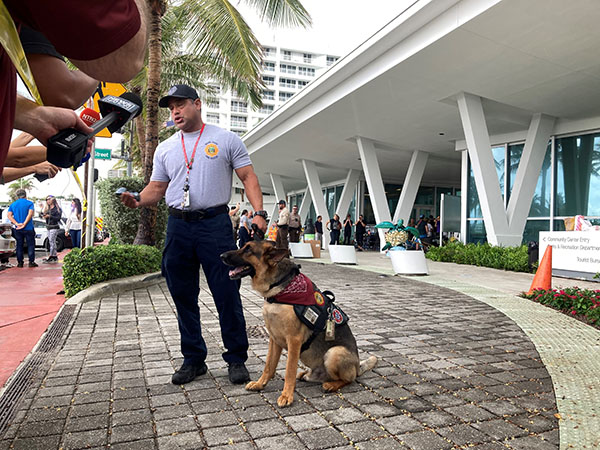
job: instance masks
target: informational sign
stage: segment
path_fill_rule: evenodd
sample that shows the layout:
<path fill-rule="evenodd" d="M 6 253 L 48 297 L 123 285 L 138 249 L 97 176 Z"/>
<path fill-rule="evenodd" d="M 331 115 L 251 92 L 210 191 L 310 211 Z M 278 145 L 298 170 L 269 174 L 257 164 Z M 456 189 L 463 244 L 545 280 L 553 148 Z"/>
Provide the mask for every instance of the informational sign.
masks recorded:
<path fill-rule="evenodd" d="M 595 274 L 600 272 L 600 231 L 559 231 L 557 232 L 540 232 L 539 253 L 540 260 L 542 258 L 548 245 L 552 245 L 552 264 L 553 272 L 560 274 L 567 272 L 575 273 L 588 278 L 592 278 Z"/>
<path fill-rule="evenodd" d="M 108 95 L 117 96 L 117 97 L 126 92 L 126 88 L 122 84 L 118 83 L 113 83 L 101 82 L 93 96 L 93 108 L 95 111 L 100 112 L 98 104 L 98 100 Z M 106 128 L 95 136 L 102 137 L 110 137 L 113 135 Z"/>
<path fill-rule="evenodd" d="M 94 158 L 97 159 L 106 160 L 110 160 L 111 158 L 111 150 L 109 149 L 104 149 L 96 148 L 95 151 Z"/>

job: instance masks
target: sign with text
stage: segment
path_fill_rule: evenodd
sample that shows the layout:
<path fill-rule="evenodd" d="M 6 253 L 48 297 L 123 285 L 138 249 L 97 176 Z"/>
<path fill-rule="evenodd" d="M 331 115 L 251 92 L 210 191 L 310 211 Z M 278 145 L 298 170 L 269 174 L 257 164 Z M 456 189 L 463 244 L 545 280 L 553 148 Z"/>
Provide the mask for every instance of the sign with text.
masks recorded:
<path fill-rule="evenodd" d="M 95 150 L 94 159 L 110 160 L 111 158 L 111 150 L 109 149 L 104 149 L 96 148 Z"/>
<path fill-rule="evenodd" d="M 555 269 L 593 274 L 600 272 L 600 232 L 596 231 L 559 231 L 555 232 L 539 232 L 539 255 L 541 260 L 548 245 L 552 245 L 552 268 Z"/>
<path fill-rule="evenodd" d="M 106 96 L 110 95 L 118 97 L 126 91 L 125 87 L 119 83 L 115 83 L 101 82 L 93 96 L 93 109 L 98 112 L 100 111 L 98 104 L 98 100 Z M 106 127 L 95 136 L 102 137 L 111 137 L 112 135 Z"/>

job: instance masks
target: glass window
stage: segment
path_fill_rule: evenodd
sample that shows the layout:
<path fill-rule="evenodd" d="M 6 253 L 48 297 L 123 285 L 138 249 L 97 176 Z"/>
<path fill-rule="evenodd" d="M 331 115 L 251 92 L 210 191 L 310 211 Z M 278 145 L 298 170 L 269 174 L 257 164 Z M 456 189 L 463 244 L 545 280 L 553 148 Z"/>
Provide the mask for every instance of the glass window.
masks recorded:
<path fill-rule="evenodd" d="M 523 236 L 522 244 L 523 243 L 525 244 L 531 241 L 539 242 L 539 231 L 549 231 L 550 227 L 550 220 L 527 220 Z"/>
<path fill-rule="evenodd" d="M 402 185 L 392 184 L 384 184 L 384 188 L 388 205 L 390 211 L 392 216 L 394 215 L 401 193 Z"/>
<path fill-rule="evenodd" d="M 534 195 L 528 216 L 531 217 L 550 217 L 551 187 L 551 142 L 549 142 L 538 181 L 535 190 Z M 524 144 L 515 144 L 509 146 L 509 157 L 510 164 L 508 181 L 509 189 L 509 196 L 512 191 L 519 163 L 523 152 Z"/>
<path fill-rule="evenodd" d="M 487 242 L 487 236 L 483 220 L 467 220 L 467 242 L 472 243 L 483 243 Z"/>
<path fill-rule="evenodd" d="M 274 91 L 263 91 L 263 99 L 266 100 L 274 100 Z"/>
<path fill-rule="evenodd" d="M 436 190 L 435 214 L 433 215 L 437 216 L 440 214 L 441 204 L 441 195 L 444 194 L 448 195 L 452 195 L 453 189 L 454 188 L 448 187 L 437 187 Z"/>
<path fill-rule="evenodd" d="M 469 218 L 481 218 L 483 215 L 481 209 L 471 163 L 469 157 L 469 168 L 468 191 L 467 212 Z M 491 148 L 493 154 L 495 167 L 498 175 L 502 197 L 504 199 L 505 159 L 506 150 L 504 145 Z"/>
<path fill-rule="evenodd" d="M 556 139 L 556 195 L 555 202 L 556 216 L 572 216 L 580 214 L 587 216 L 600 216 L 600 133 Z"/>
<path fill-rule="evenodd" d="M 420 186 L 415 200 L 415 204 L 422 205 L 434 205 L 434 188 L 430 187 Z"/>
<path fill-rule="evenodd" d="M 283 59 L 286 60 L 291 60 L 292 56 L 292 52 L 287 50 L 284 50 L 283 53 Z"/>
<path fill-rule="evenodd" d="M 335 200 L 335 188 L 327 188 L 326 191 L 326 204 L 328 213 L 331 219 L 332 218 L 335 212 L 336 203 Z"/>

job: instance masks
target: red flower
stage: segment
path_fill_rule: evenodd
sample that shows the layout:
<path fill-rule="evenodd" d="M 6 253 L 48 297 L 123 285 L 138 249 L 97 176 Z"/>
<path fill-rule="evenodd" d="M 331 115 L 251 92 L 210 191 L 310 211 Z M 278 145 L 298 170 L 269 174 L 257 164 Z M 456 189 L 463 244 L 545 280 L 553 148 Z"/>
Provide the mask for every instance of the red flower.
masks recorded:
<path fill-rule="evenodd" d="M 570 313 L 573 315 L 576 315 L 576 310 L 574 310 Z"/>

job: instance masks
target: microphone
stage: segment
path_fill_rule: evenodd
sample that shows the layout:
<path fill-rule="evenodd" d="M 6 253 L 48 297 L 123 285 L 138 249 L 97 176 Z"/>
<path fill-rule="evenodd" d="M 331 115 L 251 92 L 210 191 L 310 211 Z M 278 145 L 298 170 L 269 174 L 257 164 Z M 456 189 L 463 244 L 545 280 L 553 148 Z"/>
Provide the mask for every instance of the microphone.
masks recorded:
<path fill-rule="evenodd" d="M 108 96 L 100 99 L 98 103 L 102 118 L 88 125 L 93 129 L 93 133 L 87 134 L 72 128 L 61 131 L 48 140 L 47 155 L 47 160 L 53 164 L 63 168 L 78 167 L 83 159 L 89 138 L 106 128 L 112 133 L 116 132 L 129 121 L 141 113 L 143 106 L 142 100 L 135 94 L 127 92 L 118 97 Z M 91 118 L 96 118 L 98 113 L 86 107 L 82 113 Z"/>
<path fill-rule="evenodd" d="M 80 114 L 80 117 L 85 124 L 91 127 L 95 123 L 99 121 L 101 117 L 99 113 L 93 109 L 89 108 L 85 108 Z M 80 164 L 86 163 L 91 157 L 91 153 L 86 153 L 83 157 Z"/>

